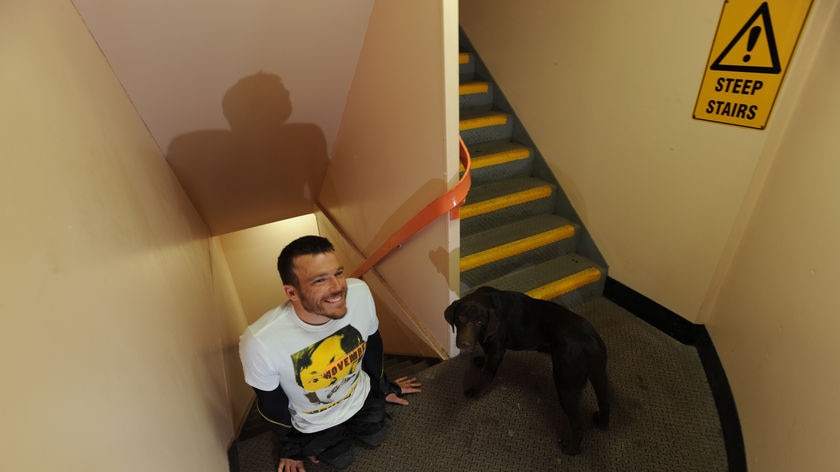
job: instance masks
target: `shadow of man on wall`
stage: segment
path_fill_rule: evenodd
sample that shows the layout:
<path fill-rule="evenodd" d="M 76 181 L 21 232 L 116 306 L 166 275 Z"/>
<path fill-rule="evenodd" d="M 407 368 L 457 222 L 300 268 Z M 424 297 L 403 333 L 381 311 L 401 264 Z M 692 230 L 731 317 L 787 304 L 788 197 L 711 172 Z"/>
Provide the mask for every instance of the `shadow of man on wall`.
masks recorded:
<path fill-rule="evenodd" d="M 325 138 L 319 126 L 309 123 L 286 123 L 292 112 L 290 95 L 279 76 L 260 72 L 240 80 L 225 93 L 222 102 L 223 113 L 229 124 L 230 130 L 200 130 L 178 136 L 169 144 L 166 159 L 214 236 L 310 213 L 318 196 L 328 161 Z"/>

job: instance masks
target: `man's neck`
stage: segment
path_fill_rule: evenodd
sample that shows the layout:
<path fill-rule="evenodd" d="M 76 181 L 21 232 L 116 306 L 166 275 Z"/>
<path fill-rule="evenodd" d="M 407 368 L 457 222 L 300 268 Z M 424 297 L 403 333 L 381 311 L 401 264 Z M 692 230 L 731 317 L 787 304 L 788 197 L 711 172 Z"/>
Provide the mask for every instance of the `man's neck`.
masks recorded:
<path fill-rule="evenodd" d="M 301 310 L 299 313 L 296 309 L 295 312 L 300 320 L 309 325 L 315 326 L 319 326 L 328 323 L 331 319 L 329 317 L 308 312 L 309 311 Z"/>

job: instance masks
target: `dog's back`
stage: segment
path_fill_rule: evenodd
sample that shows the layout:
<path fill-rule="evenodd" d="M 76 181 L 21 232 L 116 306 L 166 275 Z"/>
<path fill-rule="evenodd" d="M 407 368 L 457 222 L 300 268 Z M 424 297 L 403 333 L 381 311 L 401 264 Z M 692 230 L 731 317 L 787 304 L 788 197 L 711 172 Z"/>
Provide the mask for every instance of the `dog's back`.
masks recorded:
<path fill-rule="evenodd" d="M 536 350 L 548 352 L 555 346 L 572 342 L 579 343 L 581 347 L 588 346 L 587 351 L 604 351 L 605 347 L 603 341 L 589 321 L 565 307 L 553 302 L 534 298 L 520 292 L 500 291 L 499 304 L 509 304 L 505 309 L 497 310 L 496 314 L 506 327 L 507 339 L 507 348 L 514 350 Z"/>

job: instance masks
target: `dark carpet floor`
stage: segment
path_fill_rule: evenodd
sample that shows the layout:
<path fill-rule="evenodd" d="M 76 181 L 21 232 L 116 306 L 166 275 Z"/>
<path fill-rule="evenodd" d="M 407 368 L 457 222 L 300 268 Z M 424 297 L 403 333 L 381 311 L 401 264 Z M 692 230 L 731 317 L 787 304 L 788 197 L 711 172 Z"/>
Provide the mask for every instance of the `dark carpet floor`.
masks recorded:
<path fill-rule="evenodd" d="M 608 345 L 612 408 L 610 430 L 601 432 L 588 420 L 597 408 L 591 387 L 587 386 L 582 402 L 582 415 L 586 419 L 581 454 L 573 457 L 562 455 L 557 442 L 562 415 L 551 379 L 549 357 L 533 352 L 508 352 L 491 390 L 479 400 L 469 400 L 463 397 L 463 376 L 471 364 L 466 354 L 422 370 L 415 376 L 423 382 L 424 392 L 409 396 L 410 406 L 389 405 L 390 429 L 387 441 L 377 449 L 356 448 L 356 458 L 349 471 L 403 472 L 422 471 L 561 471 L 706 472 L 727 471 L 727 455 L 716 405 L 696 349 L 678 342 L 605 298 L 598 298 L 572 308 L 593 323 Z M 277 470 L 276 441 L 272 432 L 253 430 L 256 434 L 242 435 L 236 446 L 239 472 L 272 472 Z M 336 470 L 326 464 L 306 464 L 309 472 Z"/>

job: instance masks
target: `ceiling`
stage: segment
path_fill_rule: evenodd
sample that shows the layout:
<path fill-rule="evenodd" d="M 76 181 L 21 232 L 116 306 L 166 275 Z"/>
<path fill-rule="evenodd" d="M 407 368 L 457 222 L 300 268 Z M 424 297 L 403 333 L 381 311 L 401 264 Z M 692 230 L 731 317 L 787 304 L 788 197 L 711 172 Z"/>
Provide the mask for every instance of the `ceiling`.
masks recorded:
<path fill-rule="evenodd" d="M 374 1 L 311 0 L 306 2 L 279 0 L 72 0 L 77 9 L 173 170 L 214 234 L 221 234 L 311 212 L 311 201 L 317 194 L 338 129 Z"/>

